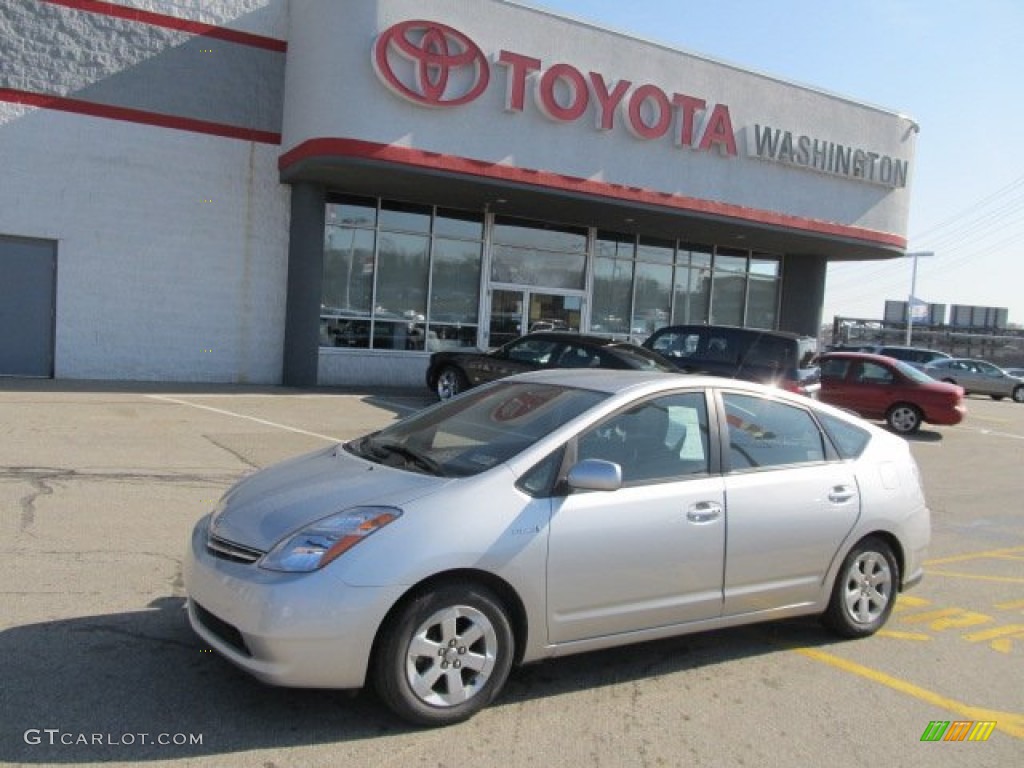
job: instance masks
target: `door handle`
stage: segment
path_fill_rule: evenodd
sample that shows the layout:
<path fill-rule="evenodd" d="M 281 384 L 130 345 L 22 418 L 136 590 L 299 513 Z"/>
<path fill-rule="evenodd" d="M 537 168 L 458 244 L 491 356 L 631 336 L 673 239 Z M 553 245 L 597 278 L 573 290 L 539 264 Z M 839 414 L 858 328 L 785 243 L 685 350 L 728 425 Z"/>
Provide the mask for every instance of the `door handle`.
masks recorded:
<path fill-rule="evenodd" d="M 830 491 L 828 495 L 828 500 L 838 505 L 849 501 L 855 496 L 855 490 L 848 486 L 835 486 Z"/>
<path fill-rule="evenodd" d="M 722 506 L 715 502 L 706 501 L 693 504 L 687 511 L 687 519 L 691 522 L 697 524 L 704 524 L 712 522 L 718 519 L 722 512 Z"/>

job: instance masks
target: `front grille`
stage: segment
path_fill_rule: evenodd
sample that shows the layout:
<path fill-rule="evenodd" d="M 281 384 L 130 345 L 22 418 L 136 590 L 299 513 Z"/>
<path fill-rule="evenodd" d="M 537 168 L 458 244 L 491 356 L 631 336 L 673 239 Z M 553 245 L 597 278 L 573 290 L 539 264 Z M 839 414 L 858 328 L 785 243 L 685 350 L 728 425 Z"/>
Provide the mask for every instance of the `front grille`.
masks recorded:
<path fill-rule="evenodd" d="M 264 552 L 257 549 L 237 544 L 213 535 L 209 535 L 207 541 L 207 548 L 210 553 L 218 558 L 247 564 L 255 562 L 263 556 Z"/>
<path fill-rule="evenodd" d="M 246 645 L 242 635 L 237 628 L 211 613 L 193 600 L 192 605 L 197 618 L 202 625 L 222 641 L 246 656 L 252 655 Z"/>

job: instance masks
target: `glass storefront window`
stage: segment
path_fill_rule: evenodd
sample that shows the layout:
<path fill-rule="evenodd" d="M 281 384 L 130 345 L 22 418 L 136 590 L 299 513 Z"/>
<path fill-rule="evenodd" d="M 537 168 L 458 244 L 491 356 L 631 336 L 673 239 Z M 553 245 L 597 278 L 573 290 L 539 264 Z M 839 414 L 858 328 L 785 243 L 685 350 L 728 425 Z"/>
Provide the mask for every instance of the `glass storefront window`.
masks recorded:
<path fill-rule="evenodd" d="M 595 251 L 593 299 L 590 328 L 592 332 L 604 335 L 628 335 L 630 328 L 634 263 L 634 238 L 629 236 L 618 236 L 599 233 Z"/>
<path fill-rule="evenodd" d="M 432 209 L 428 206 L 416 205 L 385 201 L 381 205 L 379 216 L 379 228 L 395 231 L 402 231 L 428 233 L 430 229 L 431 215 Z"/>
<path fill-rule="evenodd" d="M 577 227 L 560 227 L 538 222 L 529 221 L 500 216 L 496 217 L 492 237 L 493 243 L 529 249 L 585 254 L 587 245 L 587 229 Z"/>
<path fill-rule="evenodd" d="M 586 253 L 562 253 L 495 244 L 492 249 L 492 259 L 491 278 L 494 282 L 539 286 L 550 288 L 579 290 L 584 287 L 586 259 Z"/>
<path fill-rule="evenodd" d="M 433 242 L 433 262 L 429 312 L 428 349 L 432 351 L 441 348 L 476 345 L 478 320 L 482 246 L 480 242 L 435 238 Z"/>
<path fill-rule="evenodd" d="M 327 226 L 349 226 L 372 227 L 376 225 L 377 206 L 375 200 L 371 198 L 362 198 L 347 196 L 330 196 L 326 208 L 325 217 Z"/>
<path fill-rule="evenodd" d="M 439 208 L 434 223 L 434 236 L 439 236 L 473 240 L 481 240 L 483 236 L 483 218 L 480 214 L 470 213 Z"/>
<path fill-rule="evenodd" d="M 369 316 L 372 300 L 374 268 L 375 234 L 373 230 L 337 227 L 328 227 L 325 238 L 322 313 L 352 316 Z"/>
<path fill-rule="evenodd" d="M 435 217 L 433 207 L 388 201 L 383 202 L 332 194 L 327 202 L 320 346 L 408 350 L 432 350 L 452 346 L 476 346 L 482 254 L 483 214 L 442 209 Z"/>
<path fill-rule="evenodd" d="M 747 252 L 729 249 L 717 249 L 714 255 L 710 320 L 713 325 L 743 325 L 746 291 Z"/>
<path fill-rule="evenodd" d="M 642 261 L 669 264 L 673 264 L 675 249 L 675 244 L 671 241 L 665 241 L 646 238 L 640 238 L 637 248 L 637 260 Z"/>
<path fill-rule="evenodd" d="M 374 316 L 379 321 L 399 318 L 408 323 L 420 326 L 421 349 L 426 319 L 429 270 L 429 238 L 425 236 L 387 232 L 381 232 L 379 236 L 377 286 Z M 375 345 L 379 335 L 374 331 Z M 388 348 L 413 348 L 404 346 Z"/>
<path fill-rule="evenodd" d="M 774 329 L 777 323 L 778 289 L 779 282 L 775 279 L 752 275 L 749 280 L 746 316 L 746 325 L 753 328 Z"/>
<path fill-rule="evenodd" d="M 637 262 L 636 270 L 633 317 L 631 331 L 631 338 L 639 343 L 656 330 L 668 324 L 671 316 L 672 284 L 672 266 L 668 264 L 656 264 Z"/>
<path fill-rule="evenodd" d="M 676 324 L 703 323 L 707 321 L 711 284 L 711 269 L 712 251 L 711 247 L 681 245 L 677 257 L 677 265 L 674 290 L 674 302 L 672 322 Z"/>

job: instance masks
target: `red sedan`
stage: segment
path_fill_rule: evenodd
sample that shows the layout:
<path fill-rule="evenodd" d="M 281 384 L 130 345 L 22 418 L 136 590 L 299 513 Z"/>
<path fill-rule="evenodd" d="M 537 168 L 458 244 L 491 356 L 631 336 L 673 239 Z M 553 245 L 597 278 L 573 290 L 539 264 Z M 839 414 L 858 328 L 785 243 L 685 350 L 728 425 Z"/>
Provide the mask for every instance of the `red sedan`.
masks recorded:
<path fill-rule="evenodd" d="M 879 355 L 847 352 L 831 352 L 819 357 L 821 376 L 820 400 L 855 412 L 865 418 L 884 420 L 893 431 L 903 434 L 916 432 L 924 421 L 941 426 L 960 424 L 966 413 L 963 387 L 935 380 L 914 367 L 895 359 Z"/>

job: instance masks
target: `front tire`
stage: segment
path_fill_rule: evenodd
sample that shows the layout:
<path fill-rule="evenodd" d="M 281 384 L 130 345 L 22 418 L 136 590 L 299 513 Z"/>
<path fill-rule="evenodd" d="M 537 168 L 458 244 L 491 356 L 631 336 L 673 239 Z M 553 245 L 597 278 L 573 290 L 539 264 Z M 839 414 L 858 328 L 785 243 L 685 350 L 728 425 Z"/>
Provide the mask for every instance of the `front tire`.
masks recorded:
<path fill-rule="evenodd" d="M 899 582 L 899 567 L 891 548 L 886 542 L 879 538 L 869 537 L 858 543 L 846 556 L 835 580 L 828 608 L 823 616 L 824 623 L 835 633 L 845 638 L 855 638 L 868 636 L 879 630 L 886 622 L 894 606 Z"/>
<path fill-rule="evenodd" d="M 907 403 L 900 403 L 891 407 L 886 415 L 886 422 L 893 431 L 899 434 L 910 434 L 916 432 L 920 427 L 923 420 L 922 414 L 917 407 Z"/>
<path fill-rule="evenodd" d="M 1015 402 L 1020 403 L 1024 403 L 1024 384 L 1019 386 L 1015 387 L 1012 393 L 1012 398 Z"/>
<path fill-rule="evenodd" d="M 438 375 L 436 387 L 436 392 L 440 400 L 445 401 L 455 396 L 464 391 L 468 388 L 468 381 L 462 371 L 452 366 L 447 366 L 442 368 Z"/>
<path fill-rule="evenodd" d="M 509 674 L 514 654 L 514 639 L 510 623 L 501 602 L 490 591 L 480 587 L 444 586 L 433 592 L 425 593 L 407 602 L 382 629 L 383 635 L 374 659 L 373 679 L 378 695 L 397 715 L 415 725 L 445 726 L 466 720 L 492 701 L 501 690 Z"/>

